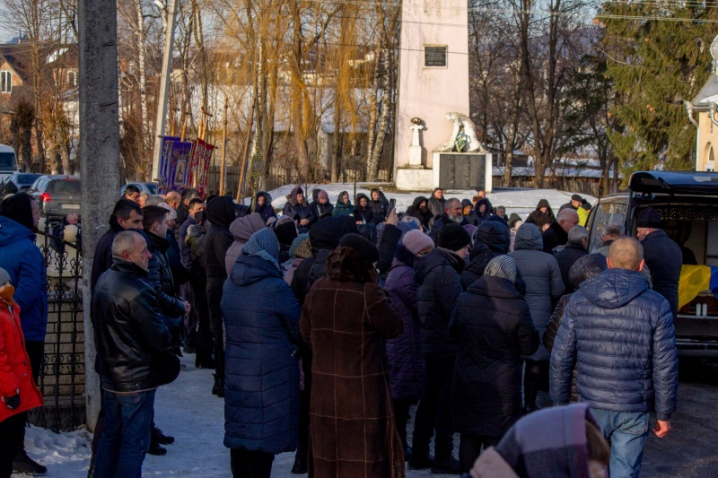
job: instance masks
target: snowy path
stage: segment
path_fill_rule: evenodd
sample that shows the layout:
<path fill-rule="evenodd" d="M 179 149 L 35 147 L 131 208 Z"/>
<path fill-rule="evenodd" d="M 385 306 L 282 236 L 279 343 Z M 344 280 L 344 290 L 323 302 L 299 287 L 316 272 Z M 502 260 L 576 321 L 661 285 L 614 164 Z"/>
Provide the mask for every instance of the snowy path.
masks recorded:
<path fill-rule="evenodd" d="M 155 408 L 157 426 L 177 440 L 174 444 L 167 446 L 168 454 L 162 457 L 146 456 L 143 468 L 143 477 L 231 478 L 229 452 L 222 444 L 224 429 L 223 400 L 217 398 L 210 393 L 213 381 L 212 371 L 194 369 L 194 355 L 186 355 L 182 360 L 186 367 L 175 382 L 158 390 Z M 84 429 L 59 435 L 33 426 L 26 435 L 26 448 L 29 455 L 48 467 L 47 478 L 85 478 L 88 469 L 90 456 L 90 436 Z M 277 456 L 274 462 L 272 478 L 286 478 L 307 475 L 292 475 L 290 471 L 294 460 L 294 453 L 286 453 Z M 431 474 L 427 471 L 418 472 L 409 471 L 407 477 L 441 476 Z"/>

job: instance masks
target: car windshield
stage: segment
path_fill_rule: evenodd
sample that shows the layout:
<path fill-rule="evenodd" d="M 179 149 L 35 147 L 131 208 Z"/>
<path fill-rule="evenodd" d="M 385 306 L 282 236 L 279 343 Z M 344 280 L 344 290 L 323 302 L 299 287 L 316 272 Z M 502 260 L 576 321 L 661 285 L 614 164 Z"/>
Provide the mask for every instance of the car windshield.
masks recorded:
<path fill-rule="evenodd" d="M 146 186 L 152 195 L 154 195 L 158 194 L 158 189 L 157 184 L 153 183 L 145 183 Z"/>
<path fill-rule="evenodd" d="M 14 182 L 18 183 L 20 185 L 29 185 L 33 184 L 35 180 L 39 177 L 39 175 L 31 174 L 20 174 L 15 177 L 16 178 Z"/>
<path fill-rule="evenodd" d="M 51 194 L 80 194 L 81 190 L 81 185 L 80 181 L 76 180 L 54 180 L 48 189 Z"/>
<path fill-rule="evenodd" d="M 0 171 L 8 172 L 17 170 L 16 167 L 15 157 L 14 153 L 8 152 L 0 152 Z"/>

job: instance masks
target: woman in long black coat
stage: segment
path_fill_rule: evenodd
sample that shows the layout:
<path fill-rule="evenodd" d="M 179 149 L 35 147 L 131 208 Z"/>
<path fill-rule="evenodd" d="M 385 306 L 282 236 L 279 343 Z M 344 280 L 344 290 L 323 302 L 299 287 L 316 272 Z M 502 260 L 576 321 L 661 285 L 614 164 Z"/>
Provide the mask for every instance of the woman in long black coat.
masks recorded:
<path fill-rule="evenodd" d="M 510 256 L 503 255 L 492 259 L 487 266 L 484 274 L 460 295 L 449 325 L 449 336 L 458 343 L 458 349 L 453 386 L 453 416 L 456 429 L 461 435 L 460 460 L 462 470 L 470 469 L 483 447 L 495 446 L 503 435 L 521 416 L 521 387 L 522 363 L 521 356 L 534 354 L 539 345 L 538 333 L 532 322 L 528 305 L 513 285 L 516 278 L 516 264 Z"/>

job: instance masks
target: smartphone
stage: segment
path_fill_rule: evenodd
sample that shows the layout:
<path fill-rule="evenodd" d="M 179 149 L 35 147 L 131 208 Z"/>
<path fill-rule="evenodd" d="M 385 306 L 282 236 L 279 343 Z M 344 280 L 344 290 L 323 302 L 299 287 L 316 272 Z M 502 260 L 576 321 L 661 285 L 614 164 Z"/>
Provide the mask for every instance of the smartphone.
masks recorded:
<path fill-rule="evenodd" d="M 389 203 L 390 207 L 389 210 L 394 209 L 395 209 L 396 205 L 396 199 L 390 199 Z"/>

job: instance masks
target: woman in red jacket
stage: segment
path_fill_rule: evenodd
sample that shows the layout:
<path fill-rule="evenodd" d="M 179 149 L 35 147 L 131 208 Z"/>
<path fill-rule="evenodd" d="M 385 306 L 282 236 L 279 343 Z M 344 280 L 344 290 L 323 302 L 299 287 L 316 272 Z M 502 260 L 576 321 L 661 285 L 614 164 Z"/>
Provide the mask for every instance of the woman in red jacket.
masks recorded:
<path fill-rule="evenodd" d="M 27 418 L 26 411 L 43 405 L 43 400 L 40 391 L 34 382 L 20 321 L 20 309 L 13 299 L 15 289 L 6 270 L 0 268 L 0 478 L 11 478 L 13 460 L 22 447 L 23 431 Z"/>

